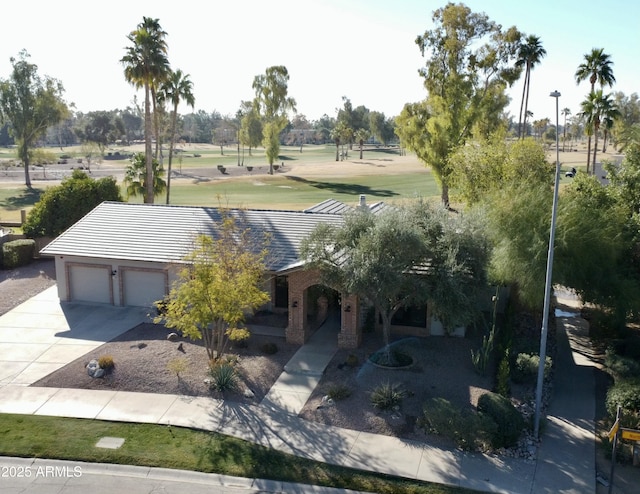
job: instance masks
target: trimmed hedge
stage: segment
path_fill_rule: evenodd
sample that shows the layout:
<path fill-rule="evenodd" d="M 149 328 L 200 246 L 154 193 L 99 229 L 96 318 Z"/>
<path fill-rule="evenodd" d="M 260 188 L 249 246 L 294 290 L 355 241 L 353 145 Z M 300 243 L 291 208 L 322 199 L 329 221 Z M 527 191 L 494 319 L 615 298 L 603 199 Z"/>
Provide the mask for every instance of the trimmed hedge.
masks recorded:
<path fill-rule="evenodd" d="M 7 269 L 12 269 L 21 266 L 28 265 L 34 257 L 35 251 L 35 241 L 32 239 L 21 239 L 7 242 L 2 245 L 2 266 Z"/>
<path fill-rule="evenodd" d="M 495 393 L 488 392 L 480 396 L 477 407 L 478 411 L 490 417 L 496 423 L 497 427 L 492 436 L 491 442 L 493 447 L 497 448 L 504 447 L 510 447 L 516 445 L 525 425 L 524 419 L 520 413 L 512 404 L 509 399 Z"/>

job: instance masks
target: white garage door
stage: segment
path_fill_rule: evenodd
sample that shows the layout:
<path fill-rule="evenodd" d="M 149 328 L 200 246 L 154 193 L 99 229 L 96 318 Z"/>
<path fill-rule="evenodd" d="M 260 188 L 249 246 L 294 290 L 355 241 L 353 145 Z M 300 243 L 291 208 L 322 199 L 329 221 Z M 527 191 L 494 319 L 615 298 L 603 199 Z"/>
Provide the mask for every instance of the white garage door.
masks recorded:
<path fill-rule="evenodd" d="M 76 264 L 69 266 L 69 287 L 70 299 L 73 301 L 79 301 L 112 304 L 113 303 L 112 294 L 112 287 L 111 266 L 89 265 Z"/>
<path fill-rule="evenodd" d="M 161 270 L 140 270 L 123 268 L 121 271 L 123 277 L 124 305 L 129 306 L 134 306 L 151 307 L 155 301 L 162 299 L 166 293 L 166 273 Z"/>

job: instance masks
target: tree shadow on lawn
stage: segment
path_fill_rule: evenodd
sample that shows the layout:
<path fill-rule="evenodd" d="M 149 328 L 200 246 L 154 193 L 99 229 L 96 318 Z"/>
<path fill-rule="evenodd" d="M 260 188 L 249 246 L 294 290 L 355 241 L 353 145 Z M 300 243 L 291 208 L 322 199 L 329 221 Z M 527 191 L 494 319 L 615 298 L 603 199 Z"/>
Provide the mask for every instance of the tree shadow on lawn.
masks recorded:
<path fill-rule="evenodd" d="M 32 189 L 24 188 L 21 193 L 22 194 L 8 197 L 0 202 L 0 207 L 9 210 L 19 210 L 33 205 L 40 200 L 41 196 L 44 192 L 44 190 L 35 188 Z"/>
<path fill-rule="evenodd" d="M 357 195 L 364 194 L 377 197 L 389 197 L 398 196 L 399 194 L 389 189 L 379 189 L 368 186 L 356 184 L 335 183 L 310 180 L 296 176 L 286 175 L 287 180 L 295 181 L 299 183 L 308 185 L 317 189 L 326 190 L 339 194 L 350 195 Z"/>

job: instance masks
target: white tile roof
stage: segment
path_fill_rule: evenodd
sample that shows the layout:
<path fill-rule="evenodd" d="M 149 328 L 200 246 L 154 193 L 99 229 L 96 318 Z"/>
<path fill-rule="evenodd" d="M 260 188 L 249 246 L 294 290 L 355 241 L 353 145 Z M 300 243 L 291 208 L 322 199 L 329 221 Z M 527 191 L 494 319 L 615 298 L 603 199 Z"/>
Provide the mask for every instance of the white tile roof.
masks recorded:
<path fill-rule="evenodd" d="M 194 249 L 194 238 L 201 234 L 215 234 L 215 229 L 221 218 L 219 208 L 138 204 L 112 202 L 103 202 L 43 249 L 42 254 L 156 262 L 180 262 Z M 244 221 L 251 230 L 260 236 L 266 231 L 270 237 L 268 267 L 271 271 L 277 272 L 299 266 L 299 244 L 321 221 L 338 225 L 342 223 L 342 215 L 334 214 L 271 210 L 231 210 L 231 214 Z"/>

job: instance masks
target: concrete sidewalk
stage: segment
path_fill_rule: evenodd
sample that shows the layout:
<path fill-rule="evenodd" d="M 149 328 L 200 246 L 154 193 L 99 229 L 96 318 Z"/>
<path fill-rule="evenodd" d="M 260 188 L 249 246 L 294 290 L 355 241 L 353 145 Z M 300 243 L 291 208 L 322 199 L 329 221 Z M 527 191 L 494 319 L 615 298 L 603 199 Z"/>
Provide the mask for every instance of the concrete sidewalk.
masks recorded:
<path fill-rule="evenodd" d="M 594 391 L 583 366 L 576 365 L 568 340 L 562 342 L 564 331 L 558 331 L 557 385 L 537 462 L 439 449 L 428 444 L 386 436 L 328 426 L 300 419 L 296 414 L 314 388 L 335 351 L 335 328 L 327 323 L 295 355 L 272 390 L 258 407 L 200 397 L 106 391 L 28 387 L 17 383 L 5 384 L 0 395 L 0 413 L 36 414 L 129 422 L 167 424 L 213 431 L 243 439 L 284 452 L 323 462 L 414 479 L 458 486 L 484 491 L 523 494 L 554 492 L 576 493 L 595 492 L 594 417 Z M 8 332 L 15 333 L 16 314 L 0 316 L 0 343 Z M 574 341 L 573 317 L 557 319 Z M 31 305 L 31 318 L 24 316 L 26 321 L 41 320 L 40 305 Z M 98 311 L 92 313 L 93 324 L 87 322 L 88 327 L 98 324 L 104 316 Z M 90 307 L 77 305 L 74 310 L 89 317 Z M 178 478 L 185 473 L 174 472 Z"/>

